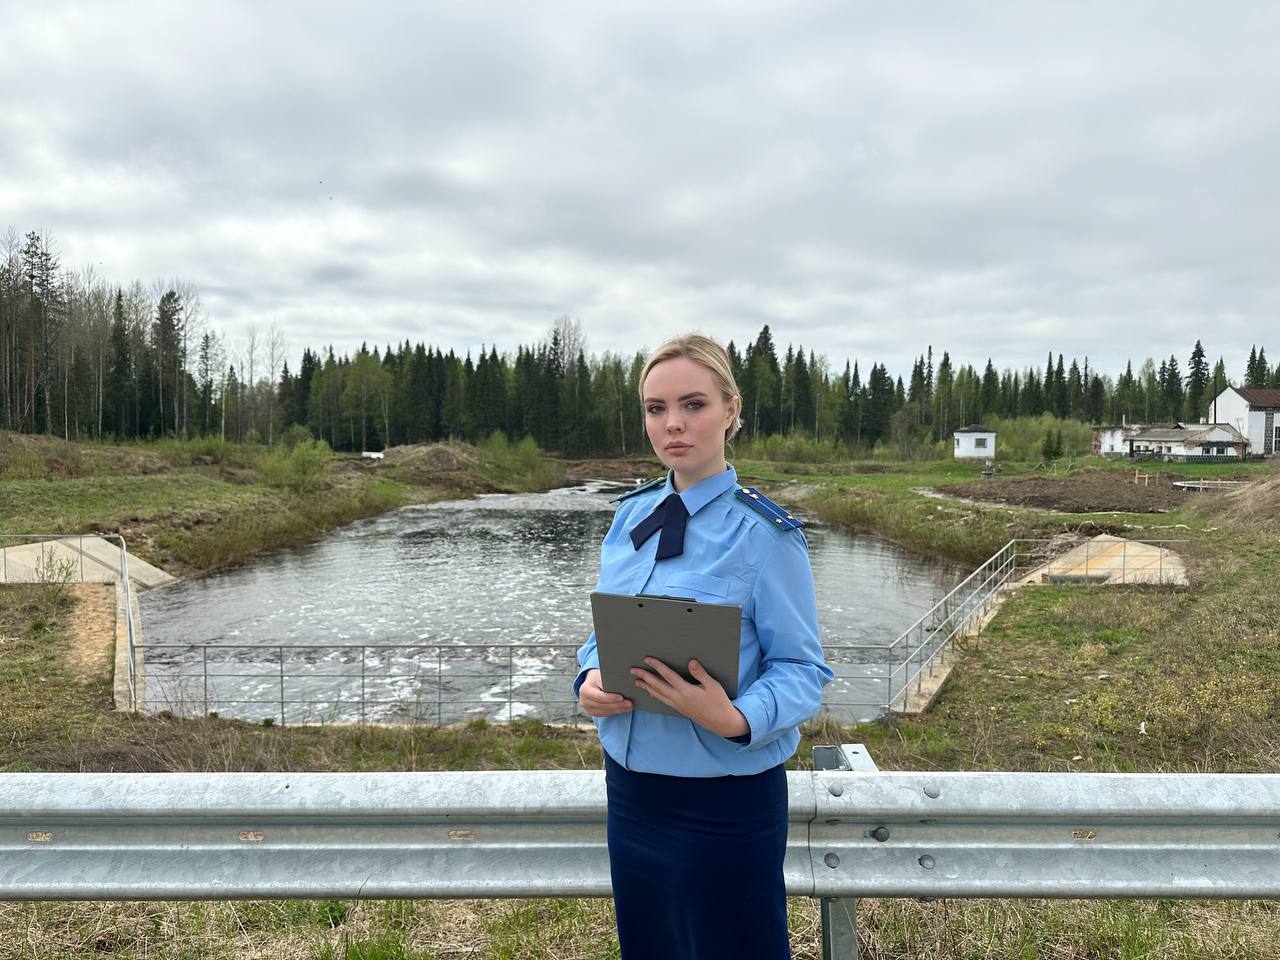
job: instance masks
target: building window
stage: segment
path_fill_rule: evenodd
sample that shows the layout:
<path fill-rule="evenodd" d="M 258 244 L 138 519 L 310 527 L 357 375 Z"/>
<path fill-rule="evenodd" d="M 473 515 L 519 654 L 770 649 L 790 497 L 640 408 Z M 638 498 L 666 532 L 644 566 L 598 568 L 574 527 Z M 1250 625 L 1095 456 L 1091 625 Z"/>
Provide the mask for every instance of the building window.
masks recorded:
<path fill-rule="evenodd" d="M 961 445 L 960 437 L 956 437 L 954 443 L 956 449 L 959 449 Z"/>
<path fill-rule="evenodd" d="M 1216 451 L 1218 455 L 1224 455 L 1227 453 L 1227 449 L 1225 445 L 1217 445 Z"/>
<path fill-rule="evenodd" d="M 1206 444 L 1201 446 L 1201 451 L 1203 455 L 1211 455 L 1212 451 L 1210 446 Z"/>
<path fill-rule="evenodd" d="M 979 437 L 975 439 L 975 448 L 980 449 L 985 449 L 987 446 L 987 438 L 983 437 Z"/>
<path fill-rule="evenodd" d="M 1280 425 L 1274 426 L 1273 452 L 1280 452 Z"/>

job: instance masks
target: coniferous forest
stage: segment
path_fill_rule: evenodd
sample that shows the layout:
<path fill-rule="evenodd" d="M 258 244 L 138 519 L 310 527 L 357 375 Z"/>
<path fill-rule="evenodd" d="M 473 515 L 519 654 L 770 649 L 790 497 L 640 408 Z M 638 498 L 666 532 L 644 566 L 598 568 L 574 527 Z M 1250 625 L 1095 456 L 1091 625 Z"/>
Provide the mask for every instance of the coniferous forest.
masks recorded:
<path fill-rule="evenodd" d="M 362 347 L 350 356 L 321 345 L 306 345 L 291 369 L 284 336 L 276 326 L 231 342 L 209 326 L 194 285 L 180 281 L 122 286 L 87 271 L 64 270 L 48 234 L 10 232 L 0 240 L 0 429 L 57 435 L 72 440 L 211 436 L 270 445 L 287 432 L 296 438 L 303 427 L 338 450 L 358 450 L 447 439 L 481 440 L 500 430 L 513 438 L 531 436 L 541 447 L 571 455 L 627 455 L 647 452 L 636 386 L 645 355 L 589 354 L 582 325 L 567 318 L 556 320 L 538 343 L 482 348 L 474 358 L 420 341 Z M 1228 384 L 1280 387 L 1280 361 L 1270 367 L 1263 346 L 1254 347 L 1244 370 L 1228 373 L 1220 357 L 1212 367 L 1199 339 L 1186 355 L 1127 363 L 1124 370 L 1099 370 L 1083 359 L 1048 351 L 1044 365 L 1021 369 L 954 362 L 947 350 L 925 345 L 909 371 L 890 371 L 885 364 L 833 363 L 816 345 L 782 344 L 767 324 L 752 338 L 728 344 L 743 397 L 744 438 L 802 435 L 858 453 L 893 444 L 904 451 L 946 440 L 953 429 L 988 418 L 1052 416 L 1087 423 L 1196 421 L 1207 414 L 1209 401 Z"/>

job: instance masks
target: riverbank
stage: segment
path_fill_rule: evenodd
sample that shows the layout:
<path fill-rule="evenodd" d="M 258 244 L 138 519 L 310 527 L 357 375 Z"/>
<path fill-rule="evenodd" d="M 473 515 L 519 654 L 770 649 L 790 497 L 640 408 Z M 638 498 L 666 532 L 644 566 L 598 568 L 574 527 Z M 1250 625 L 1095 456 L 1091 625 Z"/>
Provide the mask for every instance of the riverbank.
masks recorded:
<path fill-rule="evenodd" d="M 235 564 L 259 553 L 308 540 L 337 527 L 405 505 L 490 492 L 514 492 L 549 489 L 564 482 L 564 471 L 534 455 L 532 461 L 518 448 L 445 443 L 390 449 L 382 461 L 323 453 L 310 468 L 314 474 L 305 485 L 294 484 L 260 448 L 202 441 L 118 445 L 69 443 L 53 438 L 0 432 L 0 534 L 113 532 L 124 536 L 132 553 L 178 577 L 196 576 Z"/>
<path fill-rule="evenodd" d="M 982 636 L 964 643 L 957 668 L 928 715 L 849 728 L 811 724 L 792 767 L 804 767 L 815 742 L 863 741 L 882 769 L 1276 772 L 1280 765 L 1280 595 L 1280 474 L 1238 494 L 1204 495 L 1167 514 L 1101 512 L 1084 515 L 1021 506 L 991 507 L 932 499 L 914 491 L 979 479 L 977 468 L 959 464 L 843 464 L 811 468 L 742 461 L 739 474 L 800 514 L 887 536 L 916 549 L 967 561 L 982 560 L 1012 536 L 1114 530 L 1134 537 L 1182 537 L 1192 585 L 1184 589 L 1035 587 L 1013 593 Z M 505 727 L 475 724 L 453 729 L 262 727 L 231 721 L 138 717 L 110 712 L 107 678 L 76 673 L 68 660 L 77 606 L 72 598 L 34 586 L 0 590 L 0 770 L 408 770 L 526 768 L 599 768 L 600 750 L 591 733 L 526 723 Z M 0 905 L 0 926 L 18 934 L 0 938 L 0 957 L 30 955 L 28 941 L 47 946 L 50 956 L 174 957 L 211 956 L 595 958 L 613 956 L 609 901 L 343 903 Z M 867 955 L 890 958 L 1061 957 L 1269 957 L 1280 934 L 1280 911 L 1268 903 L 913 902 L 866 899 L 859 905 Z M 816 903 L 791 902 L 796 958 L 817 958 Z"/>

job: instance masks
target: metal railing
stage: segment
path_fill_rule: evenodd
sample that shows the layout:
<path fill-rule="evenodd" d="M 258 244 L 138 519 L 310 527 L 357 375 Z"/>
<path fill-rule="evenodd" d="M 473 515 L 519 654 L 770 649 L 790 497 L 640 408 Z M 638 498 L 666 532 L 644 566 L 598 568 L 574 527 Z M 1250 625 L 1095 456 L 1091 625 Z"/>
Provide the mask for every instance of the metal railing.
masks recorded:
<path fill-rule="evenodd" d="M 578 667 L 574 654 L 578 644 L 528 643 L 509 646 L 417 643 L 297 645 L 273 643 L 158 643 L 145 645 L 147 687 L 138 701 L 143 708 L 189 715 L 226 714 L 248 720 L 284 723 L 454 723 L 479 717 L 499 723 L 526 718 L 558 723 L 586 721 L 570 691 Z M 1182 541 L 1078 541 L 1014 539 L 966 577 L 889 644 L 823 644 L 824 654 L 837 673 L 837 684 L 828 689 L 823 710 L 845 723 L 869 720 L 891 710 L 903 710 L 946 665 L 958 639 L 982 623 L 1003 589 L 1036 571 L 1041 578 L 1085 582 L 1164 582 L 1166 544 Z M 1134 543 L 1146 548 L 1141 557 L 1130 555 Z"/>
<path fill-rule="evenodd" d="M 906 709 L 912 696 L 921 696 L 926 677 L 932 678 L 946 666 L 947 657 L 954 654 L 955 642 L 984 621 L 1003 589 L 1036 573 L 1046 582 L 1117 583 L 1163 583 L 1175 573 L 1172 562 L 1166 564 L 1167 545 L 1186 542 L 1177 540 L 1107 541 L 1015 538 L 967 576 L 889 644 L 824 645 L 830 661 L 843 666 L 837 673 L 854 691 L 861 691 L 861 698 L 827 699 L 823 708 L 843 719 L 868 719 L 887 711 Z M 850 670 L 848 666 L 866 665 L 864 671 Z M 1134 544 L 1146 548 L 1140 554 Z"/>
<path fill-rule="evenodd" d="M 0 774 L 0 900 L 169 900 L 173 899 L 602 897 L 610 895 L 604 782 L 601 770 L 409 773 Z M 1280 898 L 1280 775 L 878 772 L 861 745 L 814 748 L 815 771 L 787 773 L 790 826 L 783 871 L 789 895 L 822 898 L 826 957 L 856 957 L 852 897 Z"/>
<path fill-rule="evenodd" d="M 144 646 L 149 688 L 142 699 L 143 709 L 205 715 L 224 712 L 247 719 L 285 723 L 386 723 L 443 725 L 478 718 L 501 723 L 527 718 L 562 723 L 587 720 L 572 693 L 572 682 L 579 670 L 575 654 L 580 644 L 465 645 L 461 644 L 328 644 L 322 645 L 149 643 Z M 549 697 L 548 688 L 561 694 Z"/>
<path fill-rule="evenodd" d="M 133 606 L 132 582 L 129 577 L 127 544 L 122 535 L 109 533 L 82 534 L 30 534 L 0 535 L 0 583 L 32 583 L 89 582 L 116 583 L 122 591 L 127 643 L 126 682 L 130 709 L 136 709 L 139 701 L 135 668 L 137 652 Z M 102 557 L 95 557 L 92 551 L 86 549 L 86 541 L 105 541 L 118 546 L 118 566 L 113 567 Z"/>

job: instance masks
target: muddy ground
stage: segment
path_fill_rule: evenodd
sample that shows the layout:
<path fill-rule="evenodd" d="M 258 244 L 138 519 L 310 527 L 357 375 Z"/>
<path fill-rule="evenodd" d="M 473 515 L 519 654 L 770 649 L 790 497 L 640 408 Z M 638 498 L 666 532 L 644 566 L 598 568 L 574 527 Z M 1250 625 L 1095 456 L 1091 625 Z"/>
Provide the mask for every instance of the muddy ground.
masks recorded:
<path fill-rule="evenodd" d="M 934 489 L 942 493 L 971 500 L 1040 508 L 1069 513 L 1116 512 L 1139 513 L 1158 513 L 1170 511 L 1186 504 L 1189 497 L 1199 496 L 1173 487 L 1173 481 L 1186 478 L 1171 474 L 1151 473 L 1147 485 L 1135 484 L 1133 472 L 1105 470 L 1087 470 L 1066 476 L 1049 476 L 1037 475 L 979 480 L 965 483 L 941 485 Z"/>

